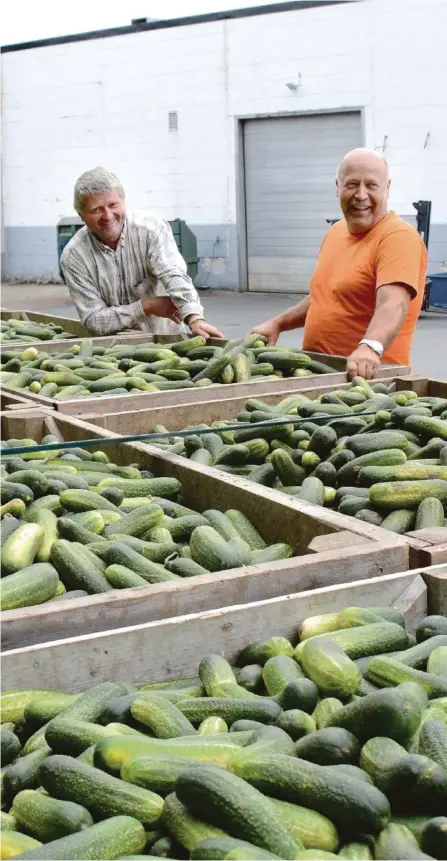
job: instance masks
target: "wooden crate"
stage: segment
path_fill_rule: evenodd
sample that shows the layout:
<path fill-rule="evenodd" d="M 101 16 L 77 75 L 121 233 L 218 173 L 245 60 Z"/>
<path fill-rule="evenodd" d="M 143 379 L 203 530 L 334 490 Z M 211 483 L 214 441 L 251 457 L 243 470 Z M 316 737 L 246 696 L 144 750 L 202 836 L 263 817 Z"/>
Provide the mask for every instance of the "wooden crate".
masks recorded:
<path fill-rule="evenodd" d="M 85 420 L 114 433 L 121 435 L 151 433 L 157 424 L 161 424 L 171 431 L 178 431 L 191 426 L 203 424 L 211 424 L 216 421 L 236 419 L 238 412 L 244 409 L 247 398 L 255 395 L 268 405 L 274 406 L 291 394 L 290 390 L 280 386 L 273 392 L 253 392 L 217 400 L 214 395 L 214 390 L 206 389 L 209 395 L 209 400 L 199 401 L 191 397 L 189 402 L 165 406 L 149 405 L 133 413 L 123 410 L 123 400 L 118 411 L 91 413 L 85 416 Z M 352 384 L 347 382 L 339 383 L 332 382 L 332 375 L 325 375 L 326 384 L 320 381 L 313 385 L 314 378 L 306 378 L 307 386 L 299 390 L 301 394 L 309 398 L 316 398 L 321 395 L 339 390 L 349 390 Z M 396 377 L 381 378 L 376 382 L 383 382 L 393 391 L 411 388 L 425 378 L 417 376 L 405 376 L 404 378 Z M 400 383 L 403 378 L 406 382 L 404 386 Z"/>
<path fill-rule="evenodd" d="M 3 648 L 9 648 L 163 618 L 271 598 L 303 590 L 406 570 L 408 566 L 408 547 L 401 537 L 326 509 L 289 497 L 284 494 L 188 461 L 142 444 L 122 444 L 118 439 L 105 449 L 113 462 L 124 464 L 138 463 L 158 476 L 171 476 L 181 481 L 186 505 L 198 511 L 214 508 L 224 511 L 231 507 L 242 510 L 270 543 L 283 541 L 293 544 L 294 556 L 286 560 L 253 566 L 135 589 L 113 592 L 1 613 Z M 98 438 L 98 449 L 102 449 L 101 440 L 115 435 L 87 423 L 56 413 L 16 411 L 1 415 L 3 438 L 32 438 L 39 442 L 46 433 L 54 433 L 62 442 Z"/>
<path fill-rule="evenodd" d="M 334 367 L 334 373 L 316 374 L 311 377 L 300 377 L 280 378 L 270 381 L 252 379 L 245 382 L 158 392 L 140 392 L 135 394 L 80 398 L 68 398 L 60 401 L 27 391 L 26 396 L 40 406 L 54 409 L 59 412 L 86 417 L 124 411 L 133 414 L 137 411 L 155 407 L 165 407 L 177 404 L 199 403 L 213 400 L 222 404 L 232 398 L 262 397 L 266 394 L 282 393 L 282 398 L 311 386 L 332 385 L 336 387 L 347 383 L 346 366 L 346 358 L 314 353 L 308 353 L 314 358 Z M 385 382 L 398 376 L 407 376 L 410 370 L 407 366 L 393 365 L 382 365 L 380 373 Z M 113 343 L 149 343 L 149 338 L 138 336 L 115 336 L 115 338 L 95 339 L 95 343 L 108 340 L 108 347 Z M 53 354 L 63 350 L 55 349 L 64 343 L 64 348 L 74 342 L 44 342 L 54 345 Z M 172 343 L 172 337 L 169 341 L 160 337 L 155 343 Z M 5 385 L 4 392 L 14 392 Z M 214 340 L 212 344 L 225 343 Z"/>
<path fill-rule="evenodd" d="M 167 345 L 184 339 L 188 336 L 174 335 L 154 335 L 137 330 L 127 330 L 121 333 L 105 336 L 91 336 L 83 328 L 77 319 L 72 321 L 67 318 L 55 318 L 47 318 L 48 321 L 68 323 L 73 322 L 80 331 L 76 331 L 74 339 L 56 339 L 49 341 L 39 341 L 27 343 L 23 342 L 23 349 L 30 347 L 45 351 L 52 355 L 56 355 L 72 348 L 75 344 L 79 344 L 81 339 L 88 339 L 94 346 L 106 348 L 117 345 L 139 345 L 154 344 Z M 9 350 L 16 346 L 22 346 L 22 342 L 6 342 L 1 345 L 0 350 Z M 210 339 L 208 344 L 218 346 L 227 343 L 221 339 Z M 35 315 L 39 317 L 44 317 L 47 315 Z"/>
<path fill-rule="evenodd" d="M 88 337 L 88 333 L 81 324 L 79 320 L 74 318 L 63 317 L 51 314 L 40 313 L 35 311 L 0 308 L 0 319 L 4 320 L 13 319 L 46 324 L 50 323 L 54 323 L 63 327 L 66 332 L 70 332 L 76 337 Z M 32 345 L 41 346 L 45 342 L 39 341 L 35 343 L 32 341 Z M 66 338 L 63 343 L 67 344 L 73 341 Z M 24 345 L 24 348 L 29 345 L 25 342 L 16 342 Z"/>
<path fill-rule="evenodd" d="M 229 661 L 234 661 L 241 650 L 249 643 L 274 635 L 283 635 L 295 642 L 299 623 L 309 615 L 340 611 L 349 606 L 391 606 L 404 613 L 410 630 L 429 612 L 432 587 L 425 570 L 394 574 L 285 595 L 274 599 L 144 623 L 136 626 L 87 635 L 5 651 L 2 656 L 2 689 L 37 687 L 78 692 L 103 681 L 119 678 L 139 684 L 152 681 L 187 677 L 196 673 L 200 660 L 211 653 L 224 655 Z M 439 566 L 438 575 L 447 578 L 447 566 Z"/>
<path fill-rule="evenodd" d="M 157 424 L 162 424 L 169 430 L 176 431 L 181 430 L 186 426 L 198 425 L 202 423 L 211 424 L 215 421 L 232 419 L 244 408 L 246 397 L 239 396 L 223 401 L 212 401 L 174 405 L 165 408 L 155 407 L 133 413 L 125 412 L 107 413 L 100 415 L 93 414 L 88 416 L 89 421 L 113 433 L 124 435 L 144 433 L 151 433 Z M 409 546 L 410 559 L 410 568 L 440 564 L 447 561 L 447 528 L 416 530 L 403 536 Z M 447 397 L 447 381 L 435 380 L 413 375 L 402 377 L 382 379 L 393 390 L 414 390 L 421 396 L 428 395 L 439 397 Z M 303 394 L 310 398 L 339 389 L 349 389 L 350 385 L 346 383 L 341 385 L 320 385 L 300 390 Z M 267 404 L 276 405 L 291 392 L 282 390 L 274 393 L 259 395 Z"/>

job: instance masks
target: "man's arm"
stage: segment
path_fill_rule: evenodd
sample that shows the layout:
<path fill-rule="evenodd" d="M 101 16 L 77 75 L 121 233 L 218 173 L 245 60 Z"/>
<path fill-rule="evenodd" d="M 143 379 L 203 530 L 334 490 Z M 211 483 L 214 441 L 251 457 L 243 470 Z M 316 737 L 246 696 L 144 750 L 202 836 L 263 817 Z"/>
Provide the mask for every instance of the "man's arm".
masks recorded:
<path fill-rule="evenodd" d="M 310 305 L 310 295 L 302 299 L 298 304 L 287 309 L 282 313 L 267 321 L 254 327 L 250 332 L 261 334 L 268 338 L 268 344 L 276 344 L 281 332 L 288 331 L 304 326 L 306 318 Z"/>
<path fill-rule="evenodd" d="M 75 253 L 71 252 L 66 259 L 62 258 L 61 265 L 66 283 L 82 324 L 91 335 L 105 335 L 136 327 L 139 322 L 145 319 L 145 311 L 141 299 L 128 305 L 107 306 L 101 296 L 97 286 L 88 271 L 84 263 L 78 259 Z"/>
<path fill-rule="evenodd" d="M 166 221 L 159 221 L 156 229 L 151 236 L 151 240 L 148 261 L 151 274 L 162 283 L 174 305 L 179 310 L 183 320 L 195 334 L 200 334 L 207 338 L 211 337 L 224 338 L 223 334 L 204 319 L 204 310 L 192 281 L 187 272 L 186 264 L 179 252 L 170 227 Z"/>
<path fill-rule="evenodd" d="M 366 332 L 364 338 L 381 342 L 385 349 L 390 347 L 400 330 L 405 319 L 413 290 L 404 284 L 386 284 L 376 290 L 376 304 L 373 316 Z M 371 348 L 364 344 L 360 344 L 347 359 L 347 372 L 349 377 L 361 376 L 368 380 L 377 376 L 380 368 L 381 359 Z"/>

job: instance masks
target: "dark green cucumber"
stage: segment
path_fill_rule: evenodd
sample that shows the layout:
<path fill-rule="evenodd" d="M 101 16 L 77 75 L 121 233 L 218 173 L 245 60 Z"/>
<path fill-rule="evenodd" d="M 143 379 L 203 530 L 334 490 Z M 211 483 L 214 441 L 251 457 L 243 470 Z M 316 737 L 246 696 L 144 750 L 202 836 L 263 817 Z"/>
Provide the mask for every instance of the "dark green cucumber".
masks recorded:
<path fill-rule="evenodd" d="M 239 777 L 224 770 L 212 767 L 195 766 L 180 774 L 176 786 L 176 794 L 180 801 L 195 815 L 204 815 L 211 824 L 229 831 L 234 837 L 248 838 L 257 846 L 272 852 L 282 857 L 294 857 L 302 845 L 296 841 L 289 830 L 279 822 L 268 801 L 262 794 Z"/>
<path fill-rule="evenodd" d="M 424 640 L 426 640 L 437 635 L 443 635 L 447 634 L 447 617 L 439 615 L 431 615 L 424 618 L 418 625 L 416 629 L 416 639 L 418 643 Z"/>
<path fill-rule="evenodd" d="M 339 727 L 325 727 L 298 740 L 295 746 L 296 754 L 299 758 L 321 765 L 337 765 L 341 763 L 345 763 L 354 765 L 358 763 L 360 754 L 360 745 L 356 738 L 351 732 Z"/>
<path fill-rule="evenodd" d="M 69 589 L 82 589 L 92 594 L 110 591 L 112 587 L 96 565 L 91 562 L 86 555 L 78 553 L 78 545 L 63 539 L 54 542 L 51 548 L 51 560 L 65 586 Z"/>
<path fill-rule="evenodd" d="M 445 815 L 430 819 L 423 827 L 420 840 L 420 845 L 422 850 L 434 858 L 441 859 L 447 857 L 447 818 Z"/>
<path fill-rule="evenodd" d="M 375 736 L 385 736 L 404 744 L 416 731 L 420 722 L 422 711 L 428 702 L 417 685 L 402 684 L 395 688 L 388 688 L 371 693 L 349 704 L 338 710 L 329 718 L 328 726 L 336 726 L 344 728 L 351 732 L 362 743 Z"/>
<path fill-rule="evenodd" d="M 18 758 L 4 769 L 3 774 L 3 790 L 6 801 L 12 801 L 15 796 L 24 789 L 32 789 L 38 786 L 40 770 L 40 766 L 49 754 L 49 748 L 46 746 Z"/>
<path fill-rule="evenodd" d="M 385 826 L 390 814 L 389 804 L 384 794 L 369 784 L 357 781 L 338 771 L 339 766 L 333 767 L 330 772 L 327 767 L 286 756 L 278 755 L 272 758 L 264 757 L 257 759 L 243 758 L 233 760 L 232 770 L 249 783 L 268 795 L 308 807 L 329 817 L 337 825 L 350 827 L 353 821 L 359 833 L 377 834 Z"/>
<path fill-rule="evenodd" d="M 2 767 L 9 765 L 19 754 L 21 750 L 21 744 L 19 739 L 13 731 L 2 727 L 0 733 L 0 743 L 1 761 Z"/>
<path fill-rule="evenodd" d="M 258 698 L 234 699 L 223 697 L 209 697 L 205 698 L 187 698 L 178 702 L 177 707 L 196 727 L 208 716 L 218 716 L 223 718 L 229 726 L 236 720 L 245 719 L 253 719 L 265 724 L 275 723 L 281 711 L 280 706 L 272 700 Z"/>
<path fill-rule="evenodd" d="M 151 561 L 125 543 L 118 541 L 110 541 L 110 548 L 106 548 L 103 555 L 107 565 L 121 565 L 133 571 L 149 583 L 156 583 L 181 579 L 176 574 L 165 569 L 163 565 Z"/>
<path fill-rule="evenodd" d="M 284 710 L 277 721 L 277 726 L 286 732 L 294 742 L 295 741 L 315 732 L 316 726 L 312 717 L 307 713 L 298 709 Z"/>

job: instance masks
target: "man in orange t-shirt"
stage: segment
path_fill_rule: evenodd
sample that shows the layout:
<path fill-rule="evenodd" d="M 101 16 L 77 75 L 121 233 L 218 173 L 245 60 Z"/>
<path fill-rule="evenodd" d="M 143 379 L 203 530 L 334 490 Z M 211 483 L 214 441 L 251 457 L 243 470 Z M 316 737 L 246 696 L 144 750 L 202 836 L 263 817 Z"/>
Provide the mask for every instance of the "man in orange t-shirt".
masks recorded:
<path fill-rule="evenodd" d="M 275 344 L 281 332 L 304 326 L 304 350 L 347 356 L 347 372 L 350 377 L 359 375 L 369 379 L 378 375 L 381 361 L 409 365 L 411 344 L 424 295 L 427 253 L 422 239 L 415 229 L 387 208 L 390 182 L 387 163 L 384 157 L 374 150 L 358 149 L 347 154 L 337 170 L 336 188 L 344 218 L 330 229 L 322 242 L 316 267 L 310 283 L 310 294 L 298 304 L 252 330 L 267 336 L 270 344 Z"/>

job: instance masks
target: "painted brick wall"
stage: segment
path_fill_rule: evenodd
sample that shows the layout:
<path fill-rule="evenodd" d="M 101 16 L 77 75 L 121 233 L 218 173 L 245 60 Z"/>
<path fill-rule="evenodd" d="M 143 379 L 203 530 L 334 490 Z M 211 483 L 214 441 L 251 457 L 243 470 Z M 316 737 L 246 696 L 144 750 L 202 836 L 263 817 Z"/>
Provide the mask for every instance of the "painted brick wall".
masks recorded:
<path fill-rule="evenodd" d="M 365 0 L 357 3 L 144 32 L 138 34 L 32 49 L 3 55 L 3 94 L 4 206 L 7 277 L 53 277 L 57 272 L 55 225 L 60 217 L 72 214 L 72 185 L 80 172 L 101 163 L 119 173 L 128 195 L 129 212 L 139 217 L 154 211 L 166 218 L 183 217 L 198 235 L 202 280 L 213 286 L 237 286 L 236 160 L 236 117 L 363 107 L 366 146 L 384 147 L 392 168 L 392 206 L 404 216 L 413 213 L 412 200 L 432 199 L 433 247 L 431 253 L 433 271 L 447 259 L 447 112 L 444 105 L 447 88 L 447 3 L 443 0 Z M 178 111 L 178 132 L 168 130 L 168 111 Z M 296 80 L 299 72 L 303 84 L 297 93 L 290 92 L 285 82 Z"/>

